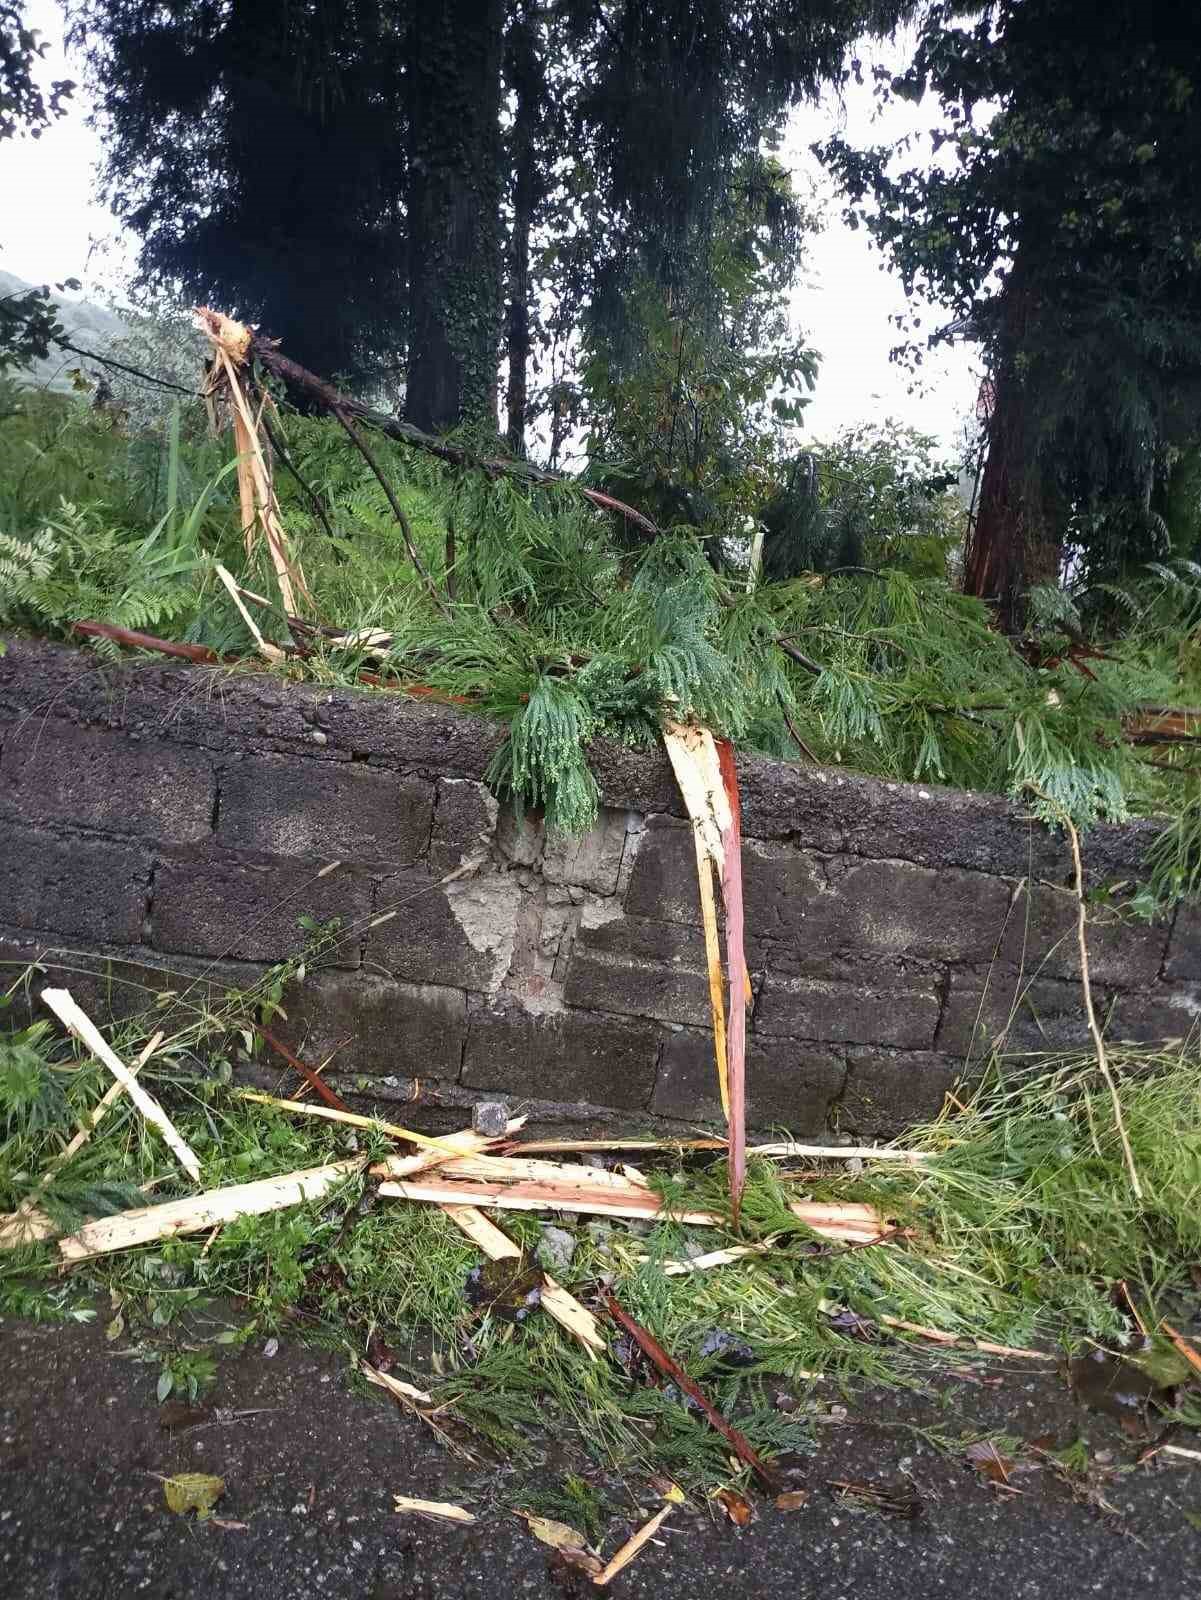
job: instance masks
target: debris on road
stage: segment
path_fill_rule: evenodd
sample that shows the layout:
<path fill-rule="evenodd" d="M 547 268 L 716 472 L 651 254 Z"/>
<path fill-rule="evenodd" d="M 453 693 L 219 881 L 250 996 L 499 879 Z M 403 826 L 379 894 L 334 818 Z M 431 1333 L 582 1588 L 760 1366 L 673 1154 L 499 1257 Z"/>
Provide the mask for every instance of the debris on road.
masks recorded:
<path fill-rule="evenodd" d="M 410 1497 L 394 1493 L 394 1510 L 400 1514 L 409 1513 L 465 1525 L 473 1525 L 478 1520 L 475 1515 L 457 1504 Z"/>

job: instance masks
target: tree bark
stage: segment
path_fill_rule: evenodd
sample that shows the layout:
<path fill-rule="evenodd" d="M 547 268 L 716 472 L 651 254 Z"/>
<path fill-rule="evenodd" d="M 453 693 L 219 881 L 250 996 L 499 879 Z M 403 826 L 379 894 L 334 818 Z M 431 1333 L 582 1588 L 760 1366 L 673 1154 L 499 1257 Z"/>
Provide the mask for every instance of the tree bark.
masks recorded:
<path fill-rule="evenodd" d="M 504 0 L 429 0 L 417 10 L 410 31 L 408 210 L 410 262 L 409 343 L 406 415 L 415 426 L 432 432 L 466 422 L 495 421 L 495 392 L 502 295 L 502 254 L 500 208 L 500 108 Z"/>
<path fill-rule="evenodd" d="M 964 592 L 993 603 L 1005 631 L 1019 632 L 1024 621 L 1026 591 L 1036 583 L 1057 581 L 1063 544 L 1054 513 L 1055 496 L 1050 492 L 1045 473 L 1032 447 L 1030 409 L 1032 400 L 1017 361 L 1029 317 L 1025 293 L 1012 277 L 1007 291 L 1001 356 L 993 379 L 994 395 L 988 426 L 988 446 L 976 519 L 965 553 Z"/>
<path fill-rule="evenodd" d="M 513 174 L 512 207 L 513 214 L 509 261 L 509 296 L 506 326 L 506 351 L 508 371 L 507 412 L 507 442 L 512 455 L 524 457 L 528 401 L 528 367 L 531 351 L 530 304 L 530 237 L 538 198 L 536 134 L 543 88 L 532 21 L 523 16 L 510 29 L 507 52 L 507 76 L 515 98 L 515 116 L 511 134 Z"/>

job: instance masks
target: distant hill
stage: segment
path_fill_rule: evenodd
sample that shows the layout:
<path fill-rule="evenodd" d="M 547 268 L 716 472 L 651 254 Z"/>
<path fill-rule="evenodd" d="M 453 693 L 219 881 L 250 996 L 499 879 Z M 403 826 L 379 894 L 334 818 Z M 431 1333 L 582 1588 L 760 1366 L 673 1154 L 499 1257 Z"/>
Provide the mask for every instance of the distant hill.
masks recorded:
<path fill-rule="evenodd" d="M 69 300 L 65 298 L 59 301 L 59 316 L 69 339 L 83 348 L 102 352 L 115 339 L 123 337 L 128 331 L 126 324 L 117 315 L 105 308 L 85 300 Z M 44 361 L 36 362 L 30 372 L 18 375 L 19 380 L 60 392 L 71 391 L 71 381 L 67 375 L 71 369 L 79 366 L 81 358 L 71 352 L 57 351 Z M 0 270 L 0 297 L 21 293 L 36 286 Z"/>

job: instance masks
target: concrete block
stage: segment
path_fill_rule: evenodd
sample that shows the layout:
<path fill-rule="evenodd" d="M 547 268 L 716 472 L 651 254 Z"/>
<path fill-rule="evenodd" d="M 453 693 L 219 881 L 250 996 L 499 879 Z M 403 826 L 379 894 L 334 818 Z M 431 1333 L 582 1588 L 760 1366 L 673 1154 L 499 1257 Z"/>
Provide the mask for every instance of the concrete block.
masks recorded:
<path fill-rule="evenodd" d="M 1201 982 L 1201 907 L 1191 904 L 1178 906 L 1173 922 L 1163 969 L 1164 977 L 1171 982 Z"/>
<path fill-rule="evenodd" d="M 749 1039 L 746 1050 L 747 1125 L 763 1130 L 779 1126 L 798 1136 L 816 1136 L 825 1129 L 830 1107 L 842 1088 L 847 1074 L 842 1057 L 832 1052 L 815 1050 L 778 1040 Z M 663 1049 L 650 1109 L 657 1114 L 685 1120 L 695 1119 L 716 1123 L 724 1122 L 717 1082 L 712 1034 L 680 1031 L 670 1035 Z"/>
<path fill-rule="evenodd" d="M 481 852 L 496 831 L 499 807 L 496 799 L 483 784 L 471 780 L 442 777 L 437 781 L 435 810 L 430 845 L 430 865 L 439 876 L 454 870 Z"/>
<path fill-rule="evenodd" d="M 5 826 L 0 854 L 0 921 L 11 926 L 121 945 L 140 942 L 151 882 L 151 856 L 136 845 L 96 840 L 57 838 L 45 833 Z"/>
<path fill-rule="evenodd" d="M 918 988 L 867 989 L 816 979 L 788 979 L 769 972 L 764 981 L 753 1023 L 756 1035 L 778 1035 L 824 1043 L 879 1043 L 898 1048 L 929 1049 L 933 1043 L 941 1007 L 934 991 Z"/>
<path fill-rule="evenodd" d="M 848 1075 L 845 1089 L 837 1108 L 839 1130 L 874 1139 L 893 1138 L 915 1123 L 932 1119 L 941 1111 L 947 1091 L 965 1078 L 965 1068 L 956 1058 L 925 1052 L 873 1050 L 851 1050 L 848 1054 Z"/>
<path fill-rule="evenodd" d="M 596 928 L 582 923 L 574 943 L 563 992 L 568 1005 L 625 1015 L 655 1018 L 670 1022 L 707 1025 L 710 1015 L 703 935 L 699 929 L 620 916 Z"/>
<path fill-rule="evenodd" d="M 502 982 L 512 960 L 521 895 L 520 887 L 509 875 L 487 870 L 445 886 L 431 873 L 417 869 L 382 879 L 377 890 L 376 917 L 395 912 L 388 921 L 370 929 L 366 953 L 369 963 L 381 966 L 394 976 L 411 982 L 453 985 L 484 992 L 494 991 Z"/>
<path fill-rule="evenodd" d="M 1077 901 L 1074 891 L 1037 884 L 1019 894 L 1010 916 L 998 956 L 1000 962 L 1034 976 L 1080 979 L 1077 934 Z M 1158 978 L 1168 941 L 1167 925 L 1148 925 L 1120 919 L 1114 911 L 1090 910 L 1087 928 L 1090 973 L 1093 982 L 1119 988 L 1139 988 Z"/>
<path fill-rule="evenodd" d="M 335 949 L 326 959 L 344 966 L 358 966 L 361 941 L 373 906 L 371 880 L 347 866 L 321 877 L 312 867 L 290 864 L 263 865 L 216 856 L 202 860 L 161 861 L 156 868 L 151 924 L 152 942 L 157 950 L 248 961 L 277 961 L 300 953 L 313 936 L 299 923 L 302 916 L 323 924 L 338 917 L 341 929 Z"/>
<path fill-rule="evenodd" d="M 279 1036 L 312 1066 L 333 1055 L 332 1068 L 342 1074 L 393 1075 L 453 1082 L 458 1078 L 467 1028 L 466 997 L 461 990 L 441 986 L 404 984 L 362 969 L 356 972 L 318 972 L 288 987 L 284 1001 L 288 1016 L 278 1022 Z"/>
<path fill-rule="evenodd" d="M 359 763 L 319 763 L 283 757 L 256 756 L 230 763 L 222 774 L 218 836 L 225 847 L 273 856 L 408 865 L 424 855 L 430 836 L 434 796 L 433 785 L 419 778 L 404 777 Z"/>
<path fill-rule="evenodd" d="M 0 757 L 0 806 L 27 821 L 91 828 L 161 842 L 187 843 L 204 839 L 211 833 L 216 786 L 212 763 L 206 755 L 160 740 L 134 741 L 118 733 L 32 719 L 18 729 L 7 732 Z"/>
<path fill-rule="evenodd" d="M 663 1031 L 651 1025 L 570 1011 L 533 1017 L 517 1006 L 497 1006 L 481 1009 L 471 1014 L 462 1081 L 467 1086 L 502 1092 L 510 1098 L 523 1095 L 538 1099 L 640 1109 L 646 1106 L 654 1087 L 656 1063 Z"/>
<path fill-rule="evenodd" d="M 1090 1041 L 1079 983 L 1044 978 L 1036 980 L 996 967 L 953 973 L 935 1044 L 939 1052 L 975 1060 L 986 1058 L 993 1050 L 1034 1051 L 1088 1049 Z M 1100 1005 L 1104 997 L 1098 992 L 1097 1001 Z"/>

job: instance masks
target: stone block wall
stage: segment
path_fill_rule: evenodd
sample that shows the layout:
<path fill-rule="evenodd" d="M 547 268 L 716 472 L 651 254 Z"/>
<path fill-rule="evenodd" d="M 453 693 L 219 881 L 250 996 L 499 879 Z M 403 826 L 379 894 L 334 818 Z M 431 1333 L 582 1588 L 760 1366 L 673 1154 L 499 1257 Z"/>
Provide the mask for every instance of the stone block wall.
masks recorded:
<path fill-rule="evenodd" d="M 0 661 L 0 958 L 10 976 L 35 956 L 59 967 L 83 1003 L 116 1015 L 140 1009 L 165 988 L 242 985 L 305 945 L 305 923 L 340 921 L 335 944 L 287 997 L 289 1043 L 314 1061 L 335 1052 L 329 1079 L 345 1091 L 451 1107 L 498 1094 L 546 1119 L 701 1122 L 718 1117 L 694 853 L 666 757 L 599 744 L 592 758 L 605 803 L 596 829 L 583 839 L 547 839 L 539 821 L 499 809 L 482 778 L 504 730 L 480 719 L 387 695 L 285 683 L 275 676 L 153 663 L 107 664 L 88 652 L 13 639 Z M 1085 1046 L 1069 859 L 1064 844 L 1007 802 L 753 758 L 740 761 L 748 961 L 754 994 L 748 1043 L 748 1112 L 753 1125 L 880 1136 L 937 1111 L 948 1087 L 996 1044 L 1016 1051 Z M 1201 1007 L 1201 934 L 1195 912 L 1152 928 L 1097 911 L 1089 933 L 1094 986 L 1110 1039 L 1147 1043 L 1188 1036 Z M 1092 881 L 1135 880 L 1154 824 L 1098 829 L 1085 843 Z"/>

